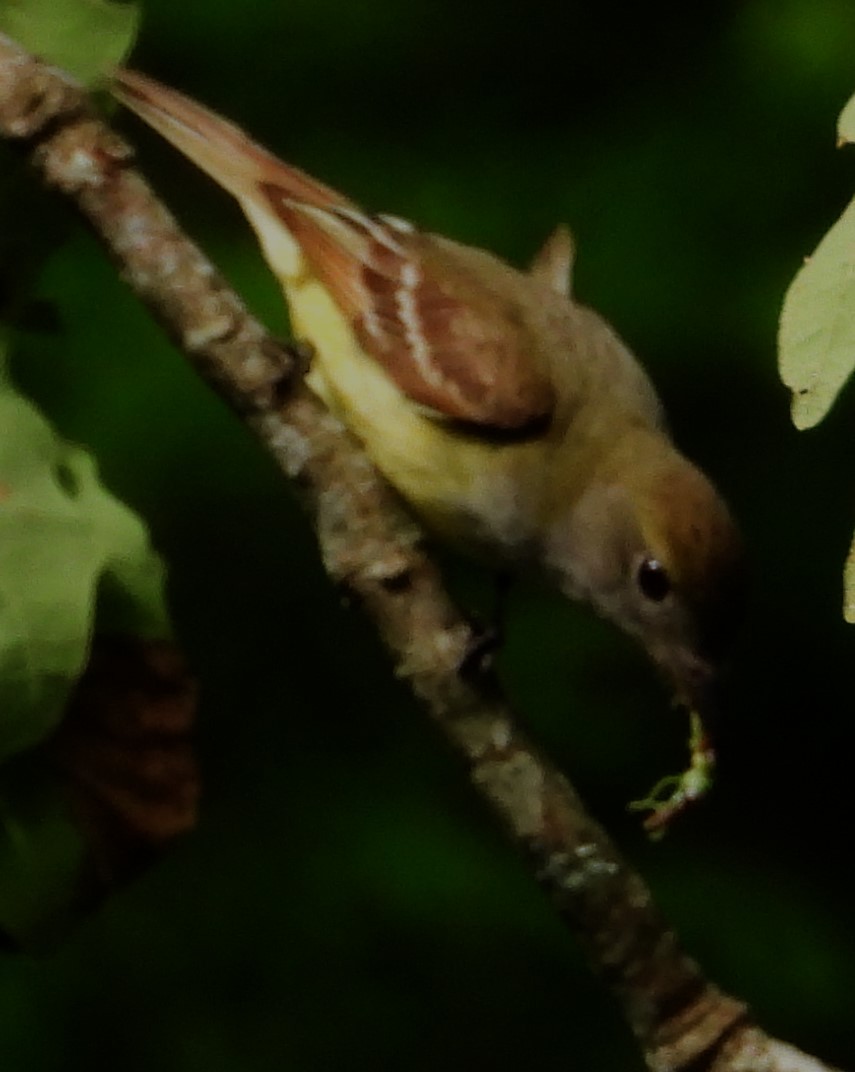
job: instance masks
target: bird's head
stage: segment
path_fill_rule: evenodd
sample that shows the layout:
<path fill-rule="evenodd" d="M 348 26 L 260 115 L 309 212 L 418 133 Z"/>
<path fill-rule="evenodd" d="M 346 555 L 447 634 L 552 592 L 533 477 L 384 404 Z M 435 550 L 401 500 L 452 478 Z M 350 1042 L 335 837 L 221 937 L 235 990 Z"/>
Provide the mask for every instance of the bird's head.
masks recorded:
<path fill-rule="evenodd" d="M 551 528 L 547 561 L 561 588 L 572 597 L 588 600 L 598 612 L 638 639 L 675 690 L 676 698 L 703 715 L 709 713 L 719 670 L 729 654 L 744 612 L 745 574 L 741 539 L 725 502 L 703 473 L 674 449 L 666 437 L 646 431 L 628 437 L 604 458 L 586 487 Z"/>

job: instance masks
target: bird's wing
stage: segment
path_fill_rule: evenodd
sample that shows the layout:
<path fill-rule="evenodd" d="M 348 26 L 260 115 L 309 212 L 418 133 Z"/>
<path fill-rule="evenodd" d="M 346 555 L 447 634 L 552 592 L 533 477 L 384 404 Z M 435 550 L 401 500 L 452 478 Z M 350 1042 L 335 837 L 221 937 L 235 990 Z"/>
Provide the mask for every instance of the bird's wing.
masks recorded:
<path fill-rule="evenodd" d="M 513 301 L 433 239 L 398 219 L 368 216 L 342 195 L 271 155 L 232 124 L 188 98 L 140 74 L 125 70 L 115 73 L 115 94 L 127 105 L 239 200 L 261 239 L 268 261 L 286 284 L 304 271 L 303 258 L 353 327 L 361 345 L 406 396 L 442 417 L 500 431 L 523 432 L 549 418 L 554 402 L 553 387 L 545 369 L 539 366 L 536 343 Z"/>
<path fill-rule="evenodd" d="M 540 423 L 550 415 L 554 400 L 551 382 L 537 363 L 538 355 L 531 334 L 507 297 L 495 291 L 429 237 L 400 220 L 369 216 L 348 208 L 317 209 L 294 200 L 279 186 L 265 186 L 272 207 L 298 241 L 313 270 L 353 326 L 361 344 L 405 395 L 443 417 L 498 430 L 523 431 Z"/>

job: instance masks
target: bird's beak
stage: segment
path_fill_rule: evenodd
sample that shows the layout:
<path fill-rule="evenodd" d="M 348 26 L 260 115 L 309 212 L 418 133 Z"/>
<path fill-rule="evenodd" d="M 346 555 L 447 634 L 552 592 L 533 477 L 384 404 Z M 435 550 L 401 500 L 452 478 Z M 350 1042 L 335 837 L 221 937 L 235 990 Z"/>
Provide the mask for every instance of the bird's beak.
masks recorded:
<path fill-rule="evenodd" d="M 650 655 L 672 689 L 676 704 L 693 712 L 698 716 L 708 733 L 713 729 L 719 707 L 720 677 L 718 666 L 700 656 L 689 648 L 680 646 L 663 649 L 650 649 Z"/>
<path fill-rule="evenodd" d="M 712 731 L 717 709 L 718 674 L 714 665 L 705 661 L 695 653 L 683 647 L 656 650 L 649 646 L 650 654 L 673 689 L 677 704 L 688 709 L 691 727 L 689 738 L 689 762 L 682 774 L 662 779 L 646 798 L 631 805 L 631 809 L 648 812 L 643 825 L 652 837 L 659 837 L 666 831 L 675 818 L 707 793 L 712 783 L 716 760 Z"/>

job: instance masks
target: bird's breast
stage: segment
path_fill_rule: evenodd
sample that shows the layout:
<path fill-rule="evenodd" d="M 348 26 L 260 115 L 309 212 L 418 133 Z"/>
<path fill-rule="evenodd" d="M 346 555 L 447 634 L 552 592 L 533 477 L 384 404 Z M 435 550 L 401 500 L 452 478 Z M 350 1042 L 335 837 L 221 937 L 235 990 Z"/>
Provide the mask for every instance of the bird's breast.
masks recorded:
<path fill-rule="evenodd" d="M 534 442 L 503 443 L 487 440 L 426 413 L 396 387 L 376 361 L 364 351 L 349 323 L 317 279 L 291 277 L 287 287 L 294 334 L 312 343 L 314 353 L 307 383 L 363 443 L 372 461 L 415 511 L 428 528 L 445 541 L 463 549 L 500 562 L 507 558 L 518 561 L 521 550 L 535 538 L 543 481 L 542 443 Z"/>

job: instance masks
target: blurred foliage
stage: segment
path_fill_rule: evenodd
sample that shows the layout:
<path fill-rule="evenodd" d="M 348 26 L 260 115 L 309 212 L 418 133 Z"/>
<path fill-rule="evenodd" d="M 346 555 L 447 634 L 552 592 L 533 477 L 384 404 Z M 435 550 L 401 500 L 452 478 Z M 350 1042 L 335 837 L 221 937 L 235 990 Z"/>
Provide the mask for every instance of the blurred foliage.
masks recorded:
<path fill-rule="evenodd" d="M 649 846 L 623 805 L 663 771 L 679 767 L 685 733 L 642 657 L 603 623 L 524 587 L 513 598 L 501 672 L 533 735 L 568 771 L 647 876 L 664 908 L 714 980 L 750 1001 L 765 1026 L 843 1066 L 855 1064 L 855 1021 L 851 1015 L 853 887 L 841 852 L 854 815 L 850 786 L 852 635 L 839 618 L 839 562 L 853 511 L 840 492 L 851 434 L 839 411 L 811 436 L 797 438 L 775 370 L 775 324 L 787 281 L 850 195 L 852 162 L 828 151 L 835 116 L 851 92 L 855 29 L 848 0 L 767 0 L 667 6 L 539 0 L 523 5 L 276 0 L 148 2 L 134 64 L 232 116 L 273 149 L 364 202 L 524 262 L 558 219 L 567 219 L 579 240 L 576 292 L 609 317 L 647 363 L 665 398 L 678 441 L 716 477 L 742 519 L 754 560 L 754 604 L 720 730 L 722 766 L 712 798 L 659 846 Z M 323 578 L 309 532 L 268 459 L 177 358 L 84 231 L 48 198 L 31 217 L 34 243 L 59 214 L 71 235 L 42 272 L 34 299 L 57 309 L 62 341 L 22 326 L 15 346 L 15 377 L 65 435 L 94 451 L 108 484 L 146 518 L 170 567 L 172 608 L 205 690 L 202 743 L 207 791 L 202 826 L 172 857 L 103 908 L 49 957 L 0 961 L 0 1064 L 15 1072 L 67 1069 L 190 1072 L 380 1068 L 641 1069 L 630 1037 L 433 731 L 397 684 L 357 611 L 341 607 Z M 144 167 L 189 228 L 273 329 L 285 330 L 282 302 L 234 205 L 136 124 Z M 489 580 L 464 563 L 449 562 L 449 577 L 469 607 L 489 607 Z"/>
<path fill-rule="evenodd" d="M 797 273 L 786 294 L 779 327 L 779 365 L 783 381 L 793 392 L 792 417 L 797 429 L 811 428 L 823 419 L 855 367 L 855 202 L 854 198 Z M 855 622 L 855 546 L 854 542 L 850 549 L 844 574 L 844 616 L 849 623 Z M 837 128 L 839 146 L 855 142 L 855 97 L 851 97 L 840 115 Z"/>
<path fill-rule="evenodd" d="M 49 763 L 28 755 L 9 763 L 10 758 L 47 740 L 63 718 L 71 695 L 88 665 L 95 626 L 103 633 L 158 639 L 169 635 L 162 562 L 152 550 L 144 524 L 101 485 L 93 458 L 85 449 L 63 441 L 36 408 L 17 391 L 8 376 L 5 340 L 0 338 L 0 677 L 0 895 L 0 933 L 19 942 L 43 941 L 67 923 L 79 899 L 84 847 Z"/>
<path fill-rule="evenodd" d="M 855 142 L 855 95 L 849 99 L 839 117 L 837 130 L 838 134 L 838 145 L 845 145 Z"/>
<path fill-rule="evenodd" d="M 4 944 L 16 948 L 49 948 L 62 939 L 76 923 L 81 911 L 83 877 L 87 871 L 87 848 L 85 836 L 76 823 L 66 795 L 40 750 L 5 761 L 0 770 L 0 923 Z"/>
<path fill-rule="evenodd" d="M 116 744 L 91 730 L 92 715 L 79 700 L 70 701 L 90 665 L 94 633 L 121 635 L 139 646 L 169 637 L 162 562 L 152 550 L 144 524 L 100 483 L 95 460 L 87 450 L 62 439 L 38 409 L 18 392 L 8 372 L 15 328 L 43 333 L 60 353 L 62 345 L 55 305 L 34 295 L 34 284 L 47 256 L 64 242 L 66 214 L 50 206 L 5 145 L 0 156 L 0 507 L 0 779 L 0 933 L 4 942 L 31 947 L 55 940 L 119 873 L 118 858 L 143 857 L 126 843 L 164 841 L 160 829 L 153 838 L 127 831 L 118 807 L 96 821 L 88 815 L 112 772 L 104 757 Z M 131 47 L 139 9 L 102 0 L 13 0 L 0 7 L 0 32 L 9 32 L 49 60 L 67 67 L 78 77 L 92 83 Z M 135 760 L 123 772 L 135 771 L 136 787 L 123 786 L 125 811 L 129 799 L 140 813 L 163 805 L 162 785 L 142 765 L 150 756 L 137 739 Z M 121 708 L 122 722 L 137 730 L 136 708 L 113 690 L 113 715 Z M 191 758 L 185 783 L 193 787 Z M 137 797 L 146 792 L 146 806 L 140 809 Z M 157 682 L 163 695 L 172 681 Z M 186 707 L 193 714 L 190 687 Z M 79 712 L 71 725 L 68 709 Z"/>
<path fill-rule="evenodd" d="M 17 392 L 5 373 L 6 356 L 0 351 L 0 469 L 3 479 L 0 492 L 0 760 L 38 742 L 58 723 L 69 692 L 85 666 L 99 587 L 102 593 L 102 628 L 159 637 L 169 631 L 163 599 L 163 570 L 141 522 L 100 484 L 92 457 L 85 450 L 62 441 L 32 405 Z"/>
<path fill-rule="evenodd" d="M 825 417 L 843 385 L 855 368 L 855 231 L 855 200 L 853 200 L 800 269 L 786 295 L 780 327 L 780 362 L 782 379 L 793 393 L 792 414 L 794 424 L 801 429 L 813 427 Z"/>
<path fill-rule="evenodd" d="M 140 5 L 132 0 L 17 0 L 4 0 L 0 10 L 0 31 L 16 39 L 30 50 L 69 72 L 86 85 L 96 84 L 106 71 L 120 64 L 132 47 L 139 25 Z"/>

